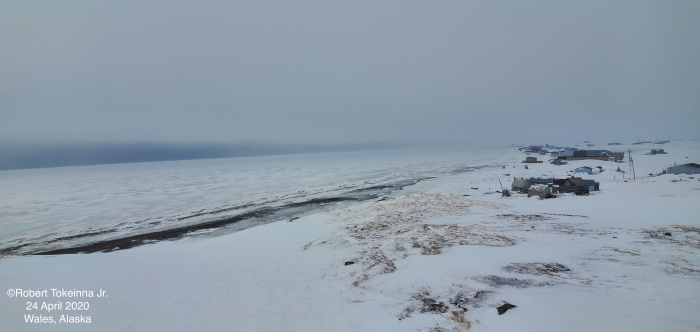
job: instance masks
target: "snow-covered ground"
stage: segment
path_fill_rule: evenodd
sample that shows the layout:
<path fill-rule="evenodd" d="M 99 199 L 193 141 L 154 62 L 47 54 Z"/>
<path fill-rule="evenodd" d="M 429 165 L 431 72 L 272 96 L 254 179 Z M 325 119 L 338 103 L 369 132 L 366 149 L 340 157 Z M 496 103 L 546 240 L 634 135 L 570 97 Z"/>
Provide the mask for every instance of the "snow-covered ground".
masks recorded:
<path fill-rule="evenodd" d="M 351 205 L 341 205 L 288 222 L 272 223 L 225 235 L 158 243 L 116 252 L 78 255 L 9 257 L 0 260 L 0 285 L 5 289 L 41 290 L 50 289 L 107 291 L 108 297 L 76 298 L 22 298 L 3 296 L 0 302 L 0 331 L 437 331 L 697 331 L 700 327 L 700 184 L 697 176 L 673 175 L 647 176 L 675 163 L 700 162 L 699 142 L 672 142 L 662 146 L 669 154 L 652 156 L 642 155 L 657 145 L 603 147 L 622 151 L 632 147 L 637 179 L 614 170 L 628 170 L 628 164 L 599 161 L 574 161 L 567 165 L 533 164 L 525 170 L 520 162 L 526 156 L 515 149 L 489 162 L 495 166 L 465 173 L 447 174 L 382 198 Z M 599 181 L 601 190 L 586 196 L 563 195 L 545 200 L 518 194 L 501 198 L 499 180 L 508 187 L 514 177 L 562 177 L 578 166 L 602 167 L 603 173 L 582 177 Z M 27 310 L 27 302 L 50 303 L 65 301 L 90 302 L 87 312 Z M 90 324 L 25 324 L 26 314 L 53 316 L 56 322 L 63 315 L 91 316 Z M 516 306 L 501 314 L 497 308 L 507 303 Z"/>

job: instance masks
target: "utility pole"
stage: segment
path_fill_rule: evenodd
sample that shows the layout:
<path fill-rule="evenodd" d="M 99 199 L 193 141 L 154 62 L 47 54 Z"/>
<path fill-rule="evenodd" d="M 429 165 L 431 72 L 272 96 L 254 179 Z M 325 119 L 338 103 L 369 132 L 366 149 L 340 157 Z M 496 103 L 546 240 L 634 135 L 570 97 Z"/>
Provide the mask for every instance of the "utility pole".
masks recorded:
<path fill-rule="evenodd" d="M 633 159 L 631 155 L 631 149 L 628 149 L 628 154 L 630 169 L 632 171 L 634 179 L 636 179 L 636 175 L 634 170 Z"/>

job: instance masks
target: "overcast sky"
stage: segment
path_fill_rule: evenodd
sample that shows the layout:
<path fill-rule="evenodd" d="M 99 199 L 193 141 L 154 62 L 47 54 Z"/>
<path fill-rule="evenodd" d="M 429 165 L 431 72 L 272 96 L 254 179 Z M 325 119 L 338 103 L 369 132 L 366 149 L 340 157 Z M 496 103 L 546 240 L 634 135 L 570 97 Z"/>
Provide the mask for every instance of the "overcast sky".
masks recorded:
<path fill-rule="evenodd" d="M 553 143 L 585 140 L 631 141 L 638 139 L 694 139 L 700 121 L 700 1 L 257 1 L 8 1 L 0 1 L 0 141 L 24 143 L 146 143 L 207 144 L 211 143 L 330 144 L 425 142 Z"/>

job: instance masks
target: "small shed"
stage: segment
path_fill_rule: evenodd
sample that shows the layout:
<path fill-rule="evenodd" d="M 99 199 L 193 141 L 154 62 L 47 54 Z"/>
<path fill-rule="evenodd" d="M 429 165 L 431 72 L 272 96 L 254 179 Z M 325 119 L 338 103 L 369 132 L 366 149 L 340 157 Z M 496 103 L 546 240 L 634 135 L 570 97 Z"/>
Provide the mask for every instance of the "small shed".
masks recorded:
<path fill-rule="evenodd" d="M 677 174 L 675 175 L 682 174 L 700 174 L 700 164 L 694 163 L 689 163 L 687 164 L 679 165 L 667 168 L 667 173 L 670 174 Z"/>
<path fill-rule="evenodd" d="M 530 188 L 531 184 L 529 180 L 527 179 L 522 178 L 520 179 L 514 178 L 511 188 L 512 191 L 524 193 L 525 192 Z"/>

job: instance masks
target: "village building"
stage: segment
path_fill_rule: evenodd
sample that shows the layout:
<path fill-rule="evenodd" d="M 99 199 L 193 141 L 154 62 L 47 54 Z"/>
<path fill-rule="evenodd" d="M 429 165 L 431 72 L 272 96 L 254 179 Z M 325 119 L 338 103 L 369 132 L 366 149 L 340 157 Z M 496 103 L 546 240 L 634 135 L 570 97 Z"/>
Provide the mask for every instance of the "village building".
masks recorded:
<path fill-rule="evenodd" d="M 589 159 L 606 161 L 610 159 L 611 156 L 609 151 L 605 150 L 567 150 L 559 153 L 558 159 L 569 160 L 585 160 Z"/>
<path fill-rule="evenodd" d="M 512 191 L 517 192 L 525 193 L 530 188 L 531 184 L 529 180 L 521 178 L 521 179 L 514 178 L 511 188 Z"/>
<path fill-rule="evenodd" d="M 689 164 L 678 165 L 667 168 L 666 172 L 669 174 L 677 174 L 675 175 L 682 174 L 700 174 L 700 164 L 694 163 L 687 163 Z"/>
<path fill-rule="evenodd" d="M 539 146 L 531 146 L 527 149 L 531 152 L 538 153 L 542 148 Z"/>
<path fill-rule="evenodd" d="M 537 196 L 542 199 L 554 197 L 552 193 L 552 189 L 550 186 L 539 184 L 537 184 L 530 187 L 527 192 L 529 197 L 533 196 Z"/>
<path fill-rule="evenodd" d="M 609 152 L 610 158 L 611 156 L 614 161 L 623 161 L 625 153 L 623 152 Z"/>
<path fill-rule="evenodd" d="M 554 179 L 555 178 L 536 178 L 532 177 L 528 180 L 531 184 L 532 185 L 539 184 L 543 184 L 545 185 L 553 183 Z"/>
<path fill-rule="evenodd" d="M 559 191 L 563 193 L 574 193 L 577 195 L 586 195 L 590 193 L 590 187 L 588 183 L 579 177 L 572 177 L 564 179 L 563 184 L 559 186 Z"/>
<path fill-rule="evenodd" d="M 544 161 L 538 161 L 536 157 L 526 157 L 525 161 L 523 162 L 526 163 L 541 163 Z"/>
<path fill-rule="evenodd" d="M 558 193 L 558 192 L 562 192 L 561 189 L 566 179 L 554 179 L 553 182 L 553 192 Z"/>
<path fill-rule="evenodd" d="M 595 191 L 599 191 L 600 189 L 600 183 L 592 179 L 584 179 L 584 181 L 588 184 L 589 188 L 589 192 Z"/>
<path fill-rule="evenodd" d="M 567 179 L 543 178 L 536 178 L 532 177 L 528 180 L 531 186 L 540 185 L 545 185 L 550 187 L 551 193 L 556 193 L 560 192 L 564 193 L 569 192 L 576 192 L 570 190 L 571 185 L 568 189 L 564 188 Z M 588 192 L 599 191 L 600 189 L 600 183 L 595 181 L 594 179 L 582 179 L 586 184 L 588 188 Z"/>
<path fill-rule="evenodd" d="M 592 168 L 588 166 L 581 166 L 583 167 L 579 167 L 575 169 L 574 168 L 574 173 L 583 173 L 590 174 L 593 172 L 593 168 Z"/>

